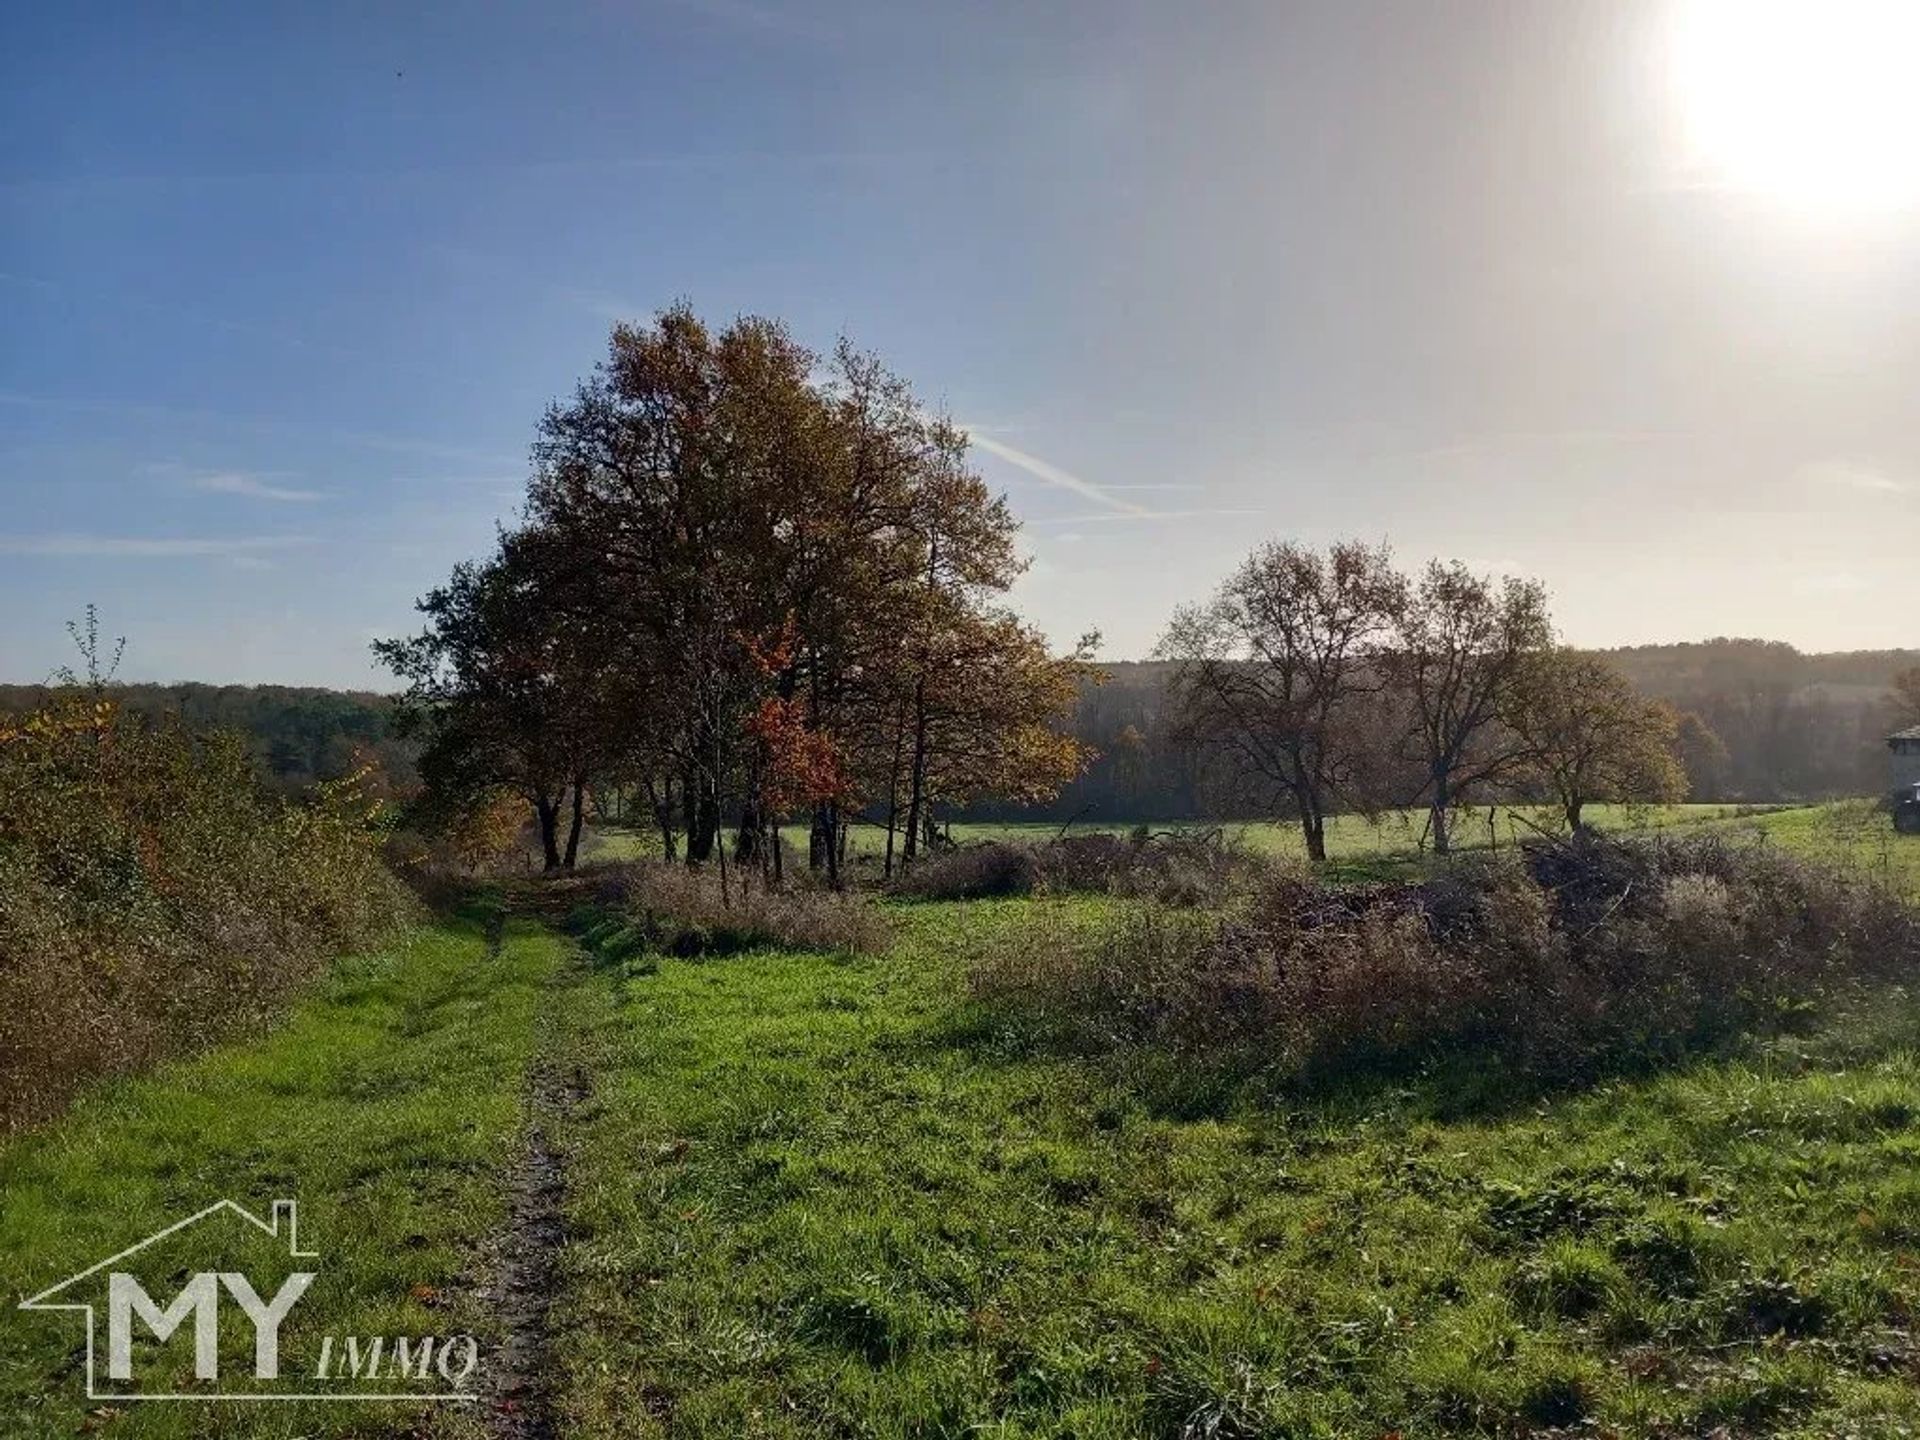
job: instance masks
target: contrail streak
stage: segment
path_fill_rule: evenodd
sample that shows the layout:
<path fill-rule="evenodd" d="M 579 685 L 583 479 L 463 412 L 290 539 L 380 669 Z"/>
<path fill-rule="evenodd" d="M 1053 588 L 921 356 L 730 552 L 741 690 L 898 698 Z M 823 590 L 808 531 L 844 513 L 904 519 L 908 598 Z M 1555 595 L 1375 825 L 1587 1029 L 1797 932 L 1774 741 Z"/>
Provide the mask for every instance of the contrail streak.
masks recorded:
<path fill-rule="evenodd" d="M 971 444 L 1043 481 L 1099 503 L 1119 514 L 1145 516 L 1149 513 L 1145 507 L 1117 496 L 1088 481 L 1042 459 L 976 431 L 968 431 Z"/>

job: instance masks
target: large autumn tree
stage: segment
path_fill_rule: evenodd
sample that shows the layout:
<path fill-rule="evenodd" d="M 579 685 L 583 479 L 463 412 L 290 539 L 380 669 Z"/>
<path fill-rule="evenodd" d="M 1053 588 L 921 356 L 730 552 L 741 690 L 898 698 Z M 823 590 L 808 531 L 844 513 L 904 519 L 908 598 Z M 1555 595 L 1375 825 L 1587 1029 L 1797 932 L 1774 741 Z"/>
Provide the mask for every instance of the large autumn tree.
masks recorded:
<path fill-rule="evenodd" d="M 795 341 L 779 323 L 748 316 L 714 331 L 684 305 L 613 332 L 607 358 L 540 426 L 523 527 L 508 538 L 499 561 L 464 569 L 429 601 L 430 637 L 381 651 L 423 692 L 452 715 L 451 692 L 427 695 L 424 678 L 453 670 L 454 638 L 477 628 L 468 612 L 494 614 L 494 596 L 517 593 L 534 612 L 515 621 L 553 652 L 555 636 L 578 648 L 578 723 L 552 706 L 515 715 L 517 771 L 532 772 L 523 752 L 588 752 L 572 738 L 580 728 L 606 749 L 591 751 L 598 772 L 648 797 L 669 849 L 676 831 L 666 797 L 678 797 L 689 864 L 715 859 L 723 825 L 737 824 L 734 854 L 778 873 L 784 821 L 805 818 L 810 861 L 837 881 L 849 824 L 882 798 L 891 837 L 903 806 L 916 821 L 931 803 L 975 792 L 1042 793 L 1076 771 L 1082 752 L 1068 741 L 1041 744 L 1038 733 L 1067 709 L 1079 673 L 995 605 L 1017 575 L 1015 521 L 966 463 L 966 436 L 921 408 L 905 381 L 844 341 L 824 357 Z M 496 779 L 507 768 L 504 754 L 472 726 L 466 759 Z M 529 643 L 499 623 L 478 626 L 494 674 L 497 651 Z M 548 795 L 545 775 L 521 782 L 531 795 Z M 968 751 L 991 755 L 996 766 L 963 763 Z M 567 782 L 577 806 L 585 783 Z"/>
<path fill-rule="evenodd" d="M 889 810 L 889 870 L 901 798 L 905 800 L 903 859 L 912 864 L 930 834 L 935 806 L 957 807 L 991 794 L 1020 804 L 1049 801 L 1085 767 L 1093 752 L 1067 731 L 1082 685 L 1100 678 L 1087 657 L 1096 637 L 1086 637 L 1070 656 L 1054 657 L 1043 636 L 1003 609 L 959 614 L 914 648 L 911 698 L 901 711 L 893 753 L 906 761 L 891 772 L 905 787 L 894 789 Z"/>
<path fill-rule="evenodd" d="M 607 359 L 569 402 L 552 407 L 541 424 L 528 500 L 529 518 L 573 564 L 583 583 L 570 596 L 584 616 L 599 617 L 614 635 L 612 656 L 642 683 L 646 704 L 630 718 L 634 737 L 664 758 L 682 800 L 689 861 L 711 859 L 740 759 L 745 720 L 756 708 L 761 680 L 751 661 L 755 639 L 778 631 L 785 615 L 776 557 L 782 494 L 805 494 L 812 488 L 818 408 L 809 376 L 815 357 L 774 322 L 744 318 L 716 335 L 686 307 L 675 307 L 647 327 L 621 326 L 613 331 Z"/>

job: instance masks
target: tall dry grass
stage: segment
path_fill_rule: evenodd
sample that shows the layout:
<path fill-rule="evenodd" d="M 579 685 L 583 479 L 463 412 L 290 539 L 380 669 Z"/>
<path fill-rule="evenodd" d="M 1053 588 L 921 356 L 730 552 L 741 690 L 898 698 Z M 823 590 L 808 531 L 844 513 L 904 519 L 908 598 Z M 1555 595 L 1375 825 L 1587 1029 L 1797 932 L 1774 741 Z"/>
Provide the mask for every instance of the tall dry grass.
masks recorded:
<path fill-rule="evenodd" d="M 881 952 L 891 940 L 891 927 L 882 911 L 862 897 L 796 882 L 770 888 L 751 871 L 722 880 L 717 868 L 695 869 L 667 862 L 631 862 L 605 868 L 593 877 L 594 908 L 618 912 L 628 945 L 683 957 L 736 953 L 764 946 L 831 952 Z"/>

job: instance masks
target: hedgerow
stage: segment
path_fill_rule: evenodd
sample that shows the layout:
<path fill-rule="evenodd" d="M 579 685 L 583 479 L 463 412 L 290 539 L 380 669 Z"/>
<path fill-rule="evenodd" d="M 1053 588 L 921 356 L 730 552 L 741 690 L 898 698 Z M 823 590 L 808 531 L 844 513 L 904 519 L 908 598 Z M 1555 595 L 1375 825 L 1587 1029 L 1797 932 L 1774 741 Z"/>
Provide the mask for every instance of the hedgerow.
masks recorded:
<path fill-rule="evenodd" d="M 269 1015 L 332 955 L 384 939 L 411 914 L 411 902 L 380 859 L 374 811 L 354 778 L 321 785 L 297 802 L 262 794 L 243 738 L 129 717 L 100 686 L 72 685 L 30 715 L 0 722 L 0 1130 L 54 1113 L 90 1078 L 147 1065 Z"/>

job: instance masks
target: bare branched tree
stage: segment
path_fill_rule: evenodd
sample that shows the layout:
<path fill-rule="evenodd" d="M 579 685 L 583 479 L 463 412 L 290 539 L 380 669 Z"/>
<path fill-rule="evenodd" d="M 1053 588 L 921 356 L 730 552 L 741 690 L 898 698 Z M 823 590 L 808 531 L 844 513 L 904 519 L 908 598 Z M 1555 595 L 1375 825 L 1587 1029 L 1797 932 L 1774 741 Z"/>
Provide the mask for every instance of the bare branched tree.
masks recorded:
<path fill-rule="evenodd" d="M 1399 585 L 1388 606 L 1389 632 L 1379 665 L 1407 712 L 1406 758 L 1419 767 L 1423 781 L 1418 796 L 1429 808 L 1431 838 L 1436 853 L 1449 853 L 1451 812 L 1473 789 L 1511 778 L 1532 754 L 1527 741 L 1503 722 L 1523 666 L 1553 643 L 1546 594 L 1539 582 L 1506 577 L 1499 581 L 1475 575 L 1463 563 L 1431 561 L 1417 579 Z"/>
<path fill-rule="evenodd" d="M 1380 673 L 1372 661 L 1397 591 L 1388 551 L 1355 541 L 1336 544 L 1324 553 L 1287 543 L 1270 544 L 1253 553 L 1208 604 L 1178 612 L 1157 652 L 1176 666 L 1169 688 L 1180 732 L 1191 741 L 1228 748 L 1274 787 L 1298 818 L 1308 854 L 1315 861 L 1326 860 L 1326 821 L 1338 802 L 1365 808 L 1368 794 L 1356 785 L 1365 758 L 1357 709 L 1380 688 Z"/>

